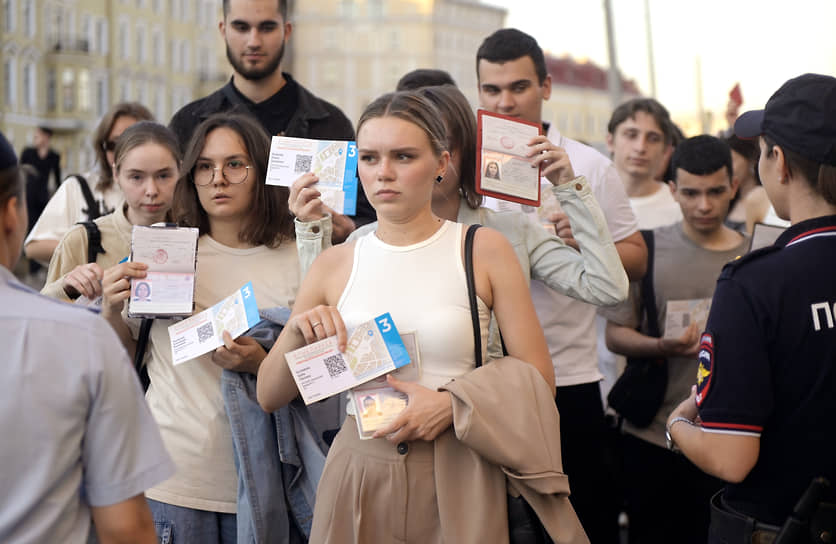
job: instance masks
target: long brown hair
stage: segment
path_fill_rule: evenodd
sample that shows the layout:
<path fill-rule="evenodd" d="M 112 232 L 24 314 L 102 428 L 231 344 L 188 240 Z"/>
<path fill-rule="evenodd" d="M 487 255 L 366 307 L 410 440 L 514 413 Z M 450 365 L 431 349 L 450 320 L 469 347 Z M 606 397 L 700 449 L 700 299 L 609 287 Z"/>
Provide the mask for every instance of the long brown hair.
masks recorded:
<path fill-rule="evenodd" d="M 252 168 L 249 174 L 254 178 L 251 212 L 245 225 L 238 234 L 240 242 L 277 248 L 285 239 L 293 239 L 295 232 L 292 216 L 288 208 L 289 189 L 285 187 L 270 186 L 265 184 L 270 145 L 270 137 L 258 122 L 249 116 L 241 114 L 219 113 L 209 117 L 197 127 L 186 149 L 180 175 L 174 193 L 173 218 L 181 226 L 197 227 L 201 235 L 210 232 L 209 218 L 200 203 L 193 175 L 196 164 L 205 146 L 208 135 L 218 128 L 228 128 L 240 137 L 249 156 Z"/>
<path fill-rule="evenodd" d="M 471 209 L 476 209 L 481 205 L 483 198 L 475 189 L 476 166 L 477 160 L 476 147 L 477 129 L 476 120 L 470 105 L 466 98 L 459 89 L 451 85 L 422 87 L 417 91 L 427 97 L 436 106 L 446 126 L 448 144 L 450 152 L 457 151 L 460 157 L 459 188 L 460 195 Z"/>
<path fill-rule="evenodd" d="M 93 135 L 92 143 L 100 173 L 99 181 L 95 189 L 101 192 L 113 187 L 112 165 L 108 164 L 108 160 L 104 149 L 104 145 L 114 125 L 119 118 L 124 116 L 134 118 L 138 121 L 154 121 L 153 114 L 143 105 L 136 102 L 125 102 L 114 105 L 104 116 L 99 123 Z"/>

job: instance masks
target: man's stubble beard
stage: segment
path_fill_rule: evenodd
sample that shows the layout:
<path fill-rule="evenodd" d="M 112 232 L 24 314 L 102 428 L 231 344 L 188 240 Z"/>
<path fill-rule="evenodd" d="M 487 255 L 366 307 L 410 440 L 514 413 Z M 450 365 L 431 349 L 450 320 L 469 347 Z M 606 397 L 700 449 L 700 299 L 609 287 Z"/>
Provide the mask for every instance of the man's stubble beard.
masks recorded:
<path fill-rule="evenodd" d="M 276 56 L 264 68 L 258 69 L 247 69 L 232 53 L 228 44 L 226 44 L 226 55 L 228 60 L 236 72 L 245 79 L 251 81 L 259 81 L 272 75 L 278 70 L 282 60 L 284 51 L 284 40 Z"/>

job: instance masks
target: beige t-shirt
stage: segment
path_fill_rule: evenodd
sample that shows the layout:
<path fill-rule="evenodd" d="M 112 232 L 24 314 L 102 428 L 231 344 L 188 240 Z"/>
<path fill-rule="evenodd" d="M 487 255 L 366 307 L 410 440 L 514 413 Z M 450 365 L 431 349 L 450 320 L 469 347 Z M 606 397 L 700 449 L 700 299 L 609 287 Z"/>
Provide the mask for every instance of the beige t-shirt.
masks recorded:
<path fill-rule="evenodd" d="M 172 478 L 145 492 L 148 498 L 177 506 L 226 513 L 236 513 L 237 475 L 234 465 L 231 431 L 220 389 L 222 369 L 211 361 L 211 353 L 173 366 L 168 329 L 173 320 L 156 320 L 152 327 L 148 349 L 151 355 L 147 362 L 151 384 L 146 396 L 151 411 L 159 425 L 166 448 L 177 466 L 177 472 Z M 198 242 L 195 300 L 195 313 L 210 307 L 251 281 L 259 308 L 293 305 L 300 281 L 298 256 L 295 242 L 290 239 L 274 250 L 263 246 L 245 249 L 228 248 L 204 234 Z"/>
<path fill-rule="evenodd" d="M 41 292 L 45 295 L 65 301 L 70 300 L 64 291 L 62 283 L 63 277 L 76 267 L 87 263 L 88 237 L 85 226 L 77 225 L 67 232 L 57 247 L 50 262 L 45 285 Z M 120 205 L 110 214 L 95 220 L 101 235 L 101 243 L 105 253 L 97 255 L 96 263 L 104 270 L 119 263 L 123 259 L 129 255 L 132 229 L 132 225 L 125 216 L 124 205 Z"/>

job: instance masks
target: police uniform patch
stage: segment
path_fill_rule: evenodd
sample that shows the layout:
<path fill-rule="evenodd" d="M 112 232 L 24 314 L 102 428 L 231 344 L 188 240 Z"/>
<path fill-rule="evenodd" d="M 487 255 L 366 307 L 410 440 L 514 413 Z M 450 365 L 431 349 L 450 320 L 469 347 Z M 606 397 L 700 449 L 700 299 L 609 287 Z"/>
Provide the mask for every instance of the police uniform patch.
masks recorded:
<path fill-rule="evenodd" d="M 709 390 L 712 374 L 714 344 L 713 335 L 706 331 L 701 337 L 700 346 L 698 354 L 697 385 L 696 403 L 699 406 L 706 396 Z"/>

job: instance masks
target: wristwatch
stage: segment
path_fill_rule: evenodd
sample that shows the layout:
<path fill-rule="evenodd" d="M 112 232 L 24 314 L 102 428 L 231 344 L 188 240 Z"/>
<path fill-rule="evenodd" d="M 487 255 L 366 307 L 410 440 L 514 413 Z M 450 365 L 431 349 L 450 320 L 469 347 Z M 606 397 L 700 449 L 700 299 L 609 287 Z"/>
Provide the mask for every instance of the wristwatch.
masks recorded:
<path fill-rule="evenodd" d="M 676 422 L 682 421 L 687 423 L 692 426 L 694 426 L 694 422 L 687 418 L 682 416 L 674 417 L 667 425 L 665 434 L 666 438 L 666 445 L 668 450 L 673 451 L 679 451 L 671 435 L 671 429 Z"/>

